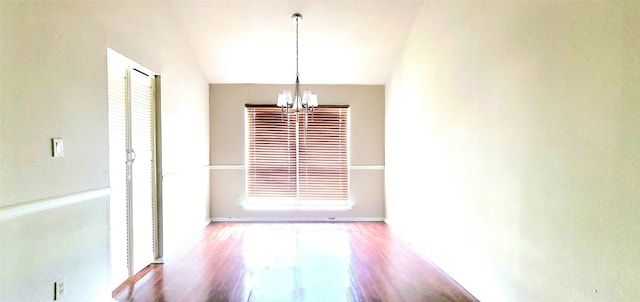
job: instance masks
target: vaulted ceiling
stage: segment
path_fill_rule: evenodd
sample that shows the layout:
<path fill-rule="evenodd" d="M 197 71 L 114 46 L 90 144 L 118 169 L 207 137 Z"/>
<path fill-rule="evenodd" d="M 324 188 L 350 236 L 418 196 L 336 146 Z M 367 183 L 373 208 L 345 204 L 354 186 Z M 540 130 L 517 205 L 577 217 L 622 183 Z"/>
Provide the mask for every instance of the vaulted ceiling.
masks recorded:
<path fill-rule="evenodd" d="M 299 28 L 299 66 L 301 83 L 313 84 L 384 84 L 390 75 L 393 63 L 412 27 L 414 20 L 424 1 L 388 0 L 344 0 L 340 1 L 322 0 L 291 1 L 277 0 L 249 1 L 239 0 L 211 0 L 207 1 L 173 1 L 169 3 L 208 81 L 212 83 L 257 83 L 264 84 L 293 83 L 295 79 L 295 23 L 290 16 L 298 11 L 304 16 Z"/>

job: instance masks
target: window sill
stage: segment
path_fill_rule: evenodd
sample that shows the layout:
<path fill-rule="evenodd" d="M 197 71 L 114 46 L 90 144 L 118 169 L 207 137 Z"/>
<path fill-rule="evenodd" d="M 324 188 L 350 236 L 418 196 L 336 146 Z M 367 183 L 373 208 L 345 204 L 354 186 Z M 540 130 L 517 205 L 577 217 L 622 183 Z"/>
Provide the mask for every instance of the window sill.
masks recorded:
<path fill-rule="evenodd" d="M 317 205 L 245 205 L 242 209 L 253 211 L 316 211 L 345 211 L 352 210 L 352 205 L 329 205 L 325 206 Z"/>

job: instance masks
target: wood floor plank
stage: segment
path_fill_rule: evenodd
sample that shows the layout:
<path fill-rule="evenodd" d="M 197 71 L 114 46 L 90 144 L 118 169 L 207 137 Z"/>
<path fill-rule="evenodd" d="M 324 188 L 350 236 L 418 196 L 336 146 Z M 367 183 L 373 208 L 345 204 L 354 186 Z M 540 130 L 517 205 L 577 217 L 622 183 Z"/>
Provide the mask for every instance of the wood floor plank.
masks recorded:
<path fill-rule="evenodd" d="M 281 302 L 296 301 L 473 301 L 477 300 L 435 266 L 415 252 L 408 244 L 396 236 L 385 223 L 351 223 L 227 223 L 217 222 L 209 225 L 183 249 L 164 264 L 154 264 L 124 283 L 113 292 L 114 299 L 121 301 L 248 301 L 258 302 L 275 301 Z"/>

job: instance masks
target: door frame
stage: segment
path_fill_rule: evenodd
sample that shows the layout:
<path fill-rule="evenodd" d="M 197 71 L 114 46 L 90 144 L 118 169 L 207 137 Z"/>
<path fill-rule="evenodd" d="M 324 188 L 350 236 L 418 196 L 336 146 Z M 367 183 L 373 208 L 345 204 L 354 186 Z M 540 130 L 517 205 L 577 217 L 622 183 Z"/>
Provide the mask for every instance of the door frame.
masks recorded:
<path fill-rule="evenodd" d="M 126 70 L 127 81 L 126 82 L 128 94 L 131 92 L 131 72 L 135 72 L 134 69 L 151 77 L 152 93 L 152 127 L 151 131 L 153 136 L 152 141 L 154 159 L 153 164 L 155 172 L 151 181 L 153 193 L 152 196 L 153 247 L 153 259 L 151 263 L 163 263 L 163 244 L 162 177 L 161 123 L 161 84 L 161 79 L 160 75 L 119 53 L 111 48 L 107 48 L 107 66 L 114 62 Z M 133 271 L 133 267 L 131 258 L 133 255 L 133 243 L 128 244 L 128 258 L 127 263 L 129 275 L 128 279 L 138 272 Z M 126 115 L 130 115 L 131 105 L 131 97 L 128 95 L 126 101 Z M 131 189 L 127 194 L 129 210 L 131 208 L 132 194 Z M 127 232 L 130 240 L 132 237 L 133 229 L 130 227 Z M 128 215 L 127 219 L 130 226 L 132 226 L 132 215 Z M 131 133 L 129 130 L 127 134 L 129 145 L 131 141 Z M 111 236 L 110 234 L 109 250 L 111 251 Z M 129 116 L 126 116 L 127 123 L 131 122 Z M 109 221 L 109 228 L 111 231 L 111 218 Z M 110 271 L 111 269 L 111 255 L 110 257 Z"/>

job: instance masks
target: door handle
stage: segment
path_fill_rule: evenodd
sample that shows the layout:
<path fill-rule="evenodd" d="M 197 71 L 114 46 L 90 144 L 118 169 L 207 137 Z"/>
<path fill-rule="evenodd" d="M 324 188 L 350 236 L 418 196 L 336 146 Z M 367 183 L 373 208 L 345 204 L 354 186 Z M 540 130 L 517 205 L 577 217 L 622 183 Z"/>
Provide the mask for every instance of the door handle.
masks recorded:
<path fill-rule="evenodd" d="M 135 160 L 136 158 L 136 154 L 134 150 L 132 148 L 127 154 L 127 159 L 128 163 L 132 164 Z"/>

